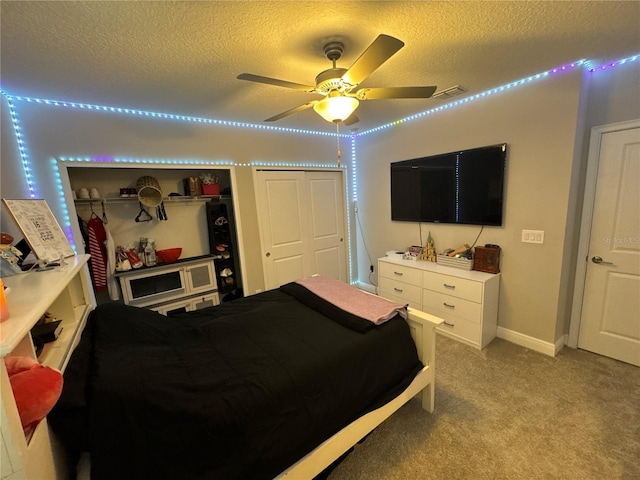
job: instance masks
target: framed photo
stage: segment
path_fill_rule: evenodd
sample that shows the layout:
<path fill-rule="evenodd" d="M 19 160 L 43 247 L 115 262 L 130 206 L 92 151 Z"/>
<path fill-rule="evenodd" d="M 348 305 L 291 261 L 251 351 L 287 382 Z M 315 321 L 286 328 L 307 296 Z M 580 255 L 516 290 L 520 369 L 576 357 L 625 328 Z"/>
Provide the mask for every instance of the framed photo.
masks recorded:
<path fill-rule="evenodd" d="M 4 203 L 23 235 L 25 240 L 37 258 L 51 262 L 76 255 L 45 200 L 37 199 L 19 200 L 1 199 Z"/>

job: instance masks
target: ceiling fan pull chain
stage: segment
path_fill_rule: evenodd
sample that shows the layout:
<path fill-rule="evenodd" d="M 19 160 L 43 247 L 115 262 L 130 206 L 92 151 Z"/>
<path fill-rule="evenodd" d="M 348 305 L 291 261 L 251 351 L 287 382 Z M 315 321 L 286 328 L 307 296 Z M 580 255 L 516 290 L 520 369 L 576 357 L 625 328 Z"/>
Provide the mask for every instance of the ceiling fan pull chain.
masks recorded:
<path fill-rule="evenodd" d="M 341 164 L 340 160 L 341 158 L 340 141 L 339 122 L 334 122 L 336 123 L 337 131 L 337 156 L 338 160 L 337 164 L 339 168 Z"/>

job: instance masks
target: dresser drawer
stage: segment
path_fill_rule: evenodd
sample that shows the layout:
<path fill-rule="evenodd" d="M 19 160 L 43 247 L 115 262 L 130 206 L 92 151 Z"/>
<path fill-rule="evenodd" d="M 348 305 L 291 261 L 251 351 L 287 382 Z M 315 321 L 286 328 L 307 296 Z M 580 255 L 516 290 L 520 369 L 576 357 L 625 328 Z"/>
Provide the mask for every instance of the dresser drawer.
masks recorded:
<path fill-rule="evenodd" d="M 450 295 L 482 304 L 483 288 L 483 284 L 479 282 L 443 274 L 428 272 L 424 272 L 422 286 L 426 289 L 445 294 Z"/>
<path fill-rule="evenodd" d="M 414 285 L 420 288 L 422 283 L 422 272 L 419 268 L 414 268 L 383 262 L 379 262 L 379 276 L 409 284 Z"/>
<path fill-rule="evenodd" d="M 459 318 L 446 318 L 444 323 L 435 328 L 438 332 L 451 337 L 462 340 L 471 345 L 477 348 L 481 348 L 481 326 L 478 324 L 469 322 Z"/>
<path fill-rule="evenodd" d="M 424 288 L 423 293 L 422 301 L 426 308 L 437 311 L 436 315 L 449 314 L 469 321 L 475 323 L 481 323 L 482 313 L 482 305 L 468 300 L 432 291 Z"/>
<path fill-rule="evenodd" d="M 386 278 L 380 278 L 379 292 L 380 296 L 402 303 L 407 303 L 414 308 L 421 310 L 422 305 L 421 288 L 417 285 L 412 285 L 402 282 Z"/>

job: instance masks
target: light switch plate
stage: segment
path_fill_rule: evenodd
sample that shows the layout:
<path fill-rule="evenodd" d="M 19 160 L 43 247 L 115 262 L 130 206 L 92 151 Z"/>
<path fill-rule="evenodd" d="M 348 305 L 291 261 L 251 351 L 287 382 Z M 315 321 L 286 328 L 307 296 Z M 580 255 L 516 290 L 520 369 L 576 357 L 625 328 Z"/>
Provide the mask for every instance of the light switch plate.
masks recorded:
<path fill-rule="evenodd" d="M 544 244 L 544 231 L 538 230 L 522 230 L 522 234 L 521 241 L 525 243 L 529 243 Z"/>

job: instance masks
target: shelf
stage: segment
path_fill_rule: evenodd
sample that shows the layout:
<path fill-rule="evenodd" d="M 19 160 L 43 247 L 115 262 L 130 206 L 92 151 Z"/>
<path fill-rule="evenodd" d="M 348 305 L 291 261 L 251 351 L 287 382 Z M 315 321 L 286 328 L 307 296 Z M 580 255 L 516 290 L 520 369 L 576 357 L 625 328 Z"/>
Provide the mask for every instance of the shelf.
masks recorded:
<path fill-rule="evenodd" d="M 81 287 L 75 286 L 72 290 L 68 289 L 70 281 L 85 267 L 90 255 L 80 255 L 64 259 L 67 265 L 63 267 L 57 267 L 52 270 L 40 272 L 34 271 L 17 275 L 3 279 L 4 283 L 12 289 L 7 296 L 11 317 L 0 325 L 0 354 L 2 358 L 12 352 L 42 315 L 62 296 L 73 296 L 76 290 Z M 66 316 L 64 312 L 52 312 L 59 316 Z M 81 299 L 82 304 L 88 304 L 86 299 Z M 67 305 L 71 305 L 71 299 Z"/>
<path fill-rule="evenodd" d="M 165 205 L 172 204 L 183 204 L 195 202 L 208 202 L 214 199 L 224 200 L 232 197 L 229 195 L 206 195 L 194 197 L 186 196 L 175 196 L 163 197 L 163 201 Z M 139 202 L 137 195 L 136 197 L 109 197 L 89 199 L 74 199 L 74 203 L 79 204 L 87 204 L 104 202 L 105 204 L 128 203 Z"/>
<path fill-rule="evenodd" d="M 59 336 L 55 341 L 46 343 L 38 359 L 39 363 L 64 371 L 67 363 L 70 357 L 69 353 L 72 351 L 79 340 L 79 336 L 83 330 L 88 316 L 91 309 L 91 305 L 79 305 L 74 308 L 74 319 L 63 319 L 62 322 L 63 329 Z"/>
<path fill-rule="evenodd" d="M 137 269 L 133 269 L 124 271 L 118 271 L 114 273 L 114 278 L 123 277 L 145 271 L 157 270 L 161 269 L 165 267 L 172 267 L 177 266 L 181 264 L 186 264 L 195 262 L 204 259 L 213 258 L 212 253 L 203 255 L 192 257 L 181 258 L 174 262 L 170 263 L 159 263 L 153 266 L 143 266 Z"/>

